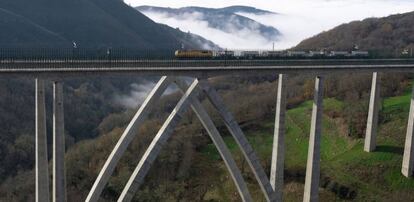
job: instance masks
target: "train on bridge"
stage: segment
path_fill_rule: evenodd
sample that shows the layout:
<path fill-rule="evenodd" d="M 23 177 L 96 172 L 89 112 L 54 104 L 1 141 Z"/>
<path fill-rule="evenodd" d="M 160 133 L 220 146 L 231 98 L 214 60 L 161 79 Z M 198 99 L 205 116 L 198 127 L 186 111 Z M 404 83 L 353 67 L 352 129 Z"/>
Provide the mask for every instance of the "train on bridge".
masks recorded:
<path fill-rule="evenodd" d="M 218 51 L 208 50 L 178 50 L 174 52 L 177 59 L 246 59 L 250 60 L 255 59 L 273 59 L 306 58 L 310 58 L 314 59 L 321 58 L 368 58 L 371 56 L 368 51 L 355 50 L 351 51 L 299 51 L 257 51 L 236 51 L 222 50 Z"/>
<path fill-rule="evenodd" d="M 266 50 L 190 50 L 182 49 L 174 51 L 170 49 L 162 50 L 146 50 L 126 48 L 74 48 L 70 49 L 50 48 L 14 49 L 0 48 L 0 61 L 33 60 L 61 60 L 65 61 L 70 60 L 103 60 L 110 61 L 133 60 L 223 60 L 282 60 L 297 59 L 301 60 L 314 59 L 366 59 L 413 58 L 413 50 L 405 49 L 402 51 L 391 51 L 368 50 L 370 51 L 356 49 L 348 50 L 316 50 L 310 51 L 306 50 L 282 50 L 278 51 Z"/>

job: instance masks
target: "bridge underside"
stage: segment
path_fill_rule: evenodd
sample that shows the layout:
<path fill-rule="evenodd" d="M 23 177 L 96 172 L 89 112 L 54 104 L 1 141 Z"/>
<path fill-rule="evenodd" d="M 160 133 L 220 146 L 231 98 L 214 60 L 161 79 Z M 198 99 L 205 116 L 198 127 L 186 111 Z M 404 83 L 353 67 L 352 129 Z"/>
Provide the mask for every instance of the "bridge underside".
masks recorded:
<path fill-rule="evenodd" d="M 149 94 L 132 119 L 109 156 L 95 181 L 85 201 L 94 202 L 99 200 L 101 194 L 114 171 L 116 166 L 137 132 L 168 86 L 175 84 L 181 91 L 183 96 L 175 107 L 154 138 L 139 162 L 119 197 L 117 201 L 131 201 L 159 153 L 173 133 L 175 128 L 179 123 L 185 112 L 191 108 L 199 119 L 219 152 L 238 191 L 243 201 L 253 201 L 245 181 L 222 137 L 199 99 L 202 93 L 217 111 L 225 125 L 236 142 L 254 175 L 267 201 L 283 201 L 283 194 L 284 146 L 286 99 L 286 75 L 280 73 L 279 77 L 276 109 L 274 141 L 270 175 L 266 174 L 256 154 L 239 125 L 217 92 L 209 83 L 206 77 L 195 78 L 189 85 L 182 77 L 163 76 Z M 320 149 L 323 102 L 323 76 L 316 76 L 313 110 L 312 114 L 306 175 L 304 201 L 318 201 L 318 195 L 320 172 Z M 54 84 L 54 94 L 53 155 L 53 201 L 65 201 L 66 197 L 63 154 L 64 156 L 64 137 L 62 84 L 58 80 Z M 45 133 L 44 91 L 43 80 L 36 79 L 36 201 L 48 201 L 49 192 L 48 181 L 46 131 Z M 374 72 L 368 119 L 365 147 L 365 151 L 370 152 L 375 150 L 378 111 L 379 91 L 378 74 Z M 414 88 L 408 125 L 402 169 L 403 176 L 412 177 L 414 170 L 414 140 L 413 136 L 414 130 Z"/>

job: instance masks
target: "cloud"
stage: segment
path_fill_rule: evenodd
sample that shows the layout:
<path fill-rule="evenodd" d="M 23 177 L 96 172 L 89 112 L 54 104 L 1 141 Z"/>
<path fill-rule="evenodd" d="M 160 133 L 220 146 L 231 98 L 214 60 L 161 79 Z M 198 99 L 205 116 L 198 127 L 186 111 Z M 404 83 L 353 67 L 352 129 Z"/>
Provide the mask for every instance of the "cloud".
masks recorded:
<path fill-rule="evenodd" d="M 281 31 L 283 35 L 279 40 L 275 40 L 277 49 L 284 49 L 294 46 L 304 39 L 308 38 L 319 33 L 330 29 L 341 24 L 356 20 L 361 20 L 370 17 L 384 17 L 392 14 L 408 12 L 414 10 L 414 1 L 406 0 L 314 0 L 274 0 L 270 1 L 266 0 L 259 0 L 255 1 L 245 0 L 237 0 L 221 1 L 215 0 L 207 1 L 197 0 L 187 1 L 147 0 L 128 0 L 134 5 L 141 5 L 145 4 L 168 7 L 197 6 L 213 7 L 215 8 L 233 5 L 245 5 L 275 12 L 281 15 L 255 15 L 248 13 L 237 13 L 239 14 L 248 17 L 268 26 L 272 26 Z M 207 22 L 200 20 L 200 14 L 190 14 L 176 19 L 161 13 L 147 12 L 146 15 L 157 22 L 180 28 L 183 31 L 189 31 L 204 37 L 212 41 L 225 48 L 234 49 L 272 49 L 272 42 L 251 29 L 245 29 L 236 33 L 228 33 L 215 29 L 209 28 Z"/>
<path fill-rule="evenodd" d="M 134 83 L 130 85 L 131 91 L 127 94 L 114 94 L 113 99 L 114 103 L 126 109 L 135 109 L 143 103 L 153 88 L 155 87 L 156 83 L 152 81 L 145 80 L 142 84 L 140 84 Z M 174 93 L 175 93 L 179 90 L 177 86 L 172 84 L 165 90 L 165 92 L 161 95 L 164 96 L 170 95 Z M 180 77 L 189 86 L 194 79 L 189 77 Z"/>
<path fill-rule="evenodd" d="M 320 24 L 317 20 L 310 17 L 306 17 L 287 15 L 279 14 L 281 15 L 256 15 L 248 13 L 238 13 L 238 14 L 255 20 L 256 21 L 266 25 L 276 27 L 282 34 L 277 41 L 275 41 L 275 49 L 285 49 L 290 48 L 296 45 L 304 39 L 308 38 L 319 33 L 324 30 L 327 30 L 325 26 Z M 267 50 L 271 48 L 270 46 L 266 46 Z M 272 42 L 269 41 L 268 44 Z"/>
<path fill-rule="evenodd" d="M 151 82 L 149 82 L 145 84 L 138 84 L 134 83 L 130 85 L 131 89 L 130 93 L 126 95 L 120 95 L 118 94 L 114 96 L 114 102 L 119 105 L 125 108 L 135 108 L 144 102 L 145 99 L 151 90 L 155 85 L 155 83 Z"/>
<path fill-rule="evenodd" d="M 205 21 L 202 13 L 196 12 L 187 12 L 177 16 L 178 17 L 171 17 L 168 13 L 156 12 L 148 12 L 144 12 L 144 14 L 153 20 L 160 23 L 166 24 L 175 28 L 179 27 L 181 31 L 194 33 L 214 42 L 223 48 L 236 49 L 263 49 L 263 47 L 270 47 L 271 43 L 266 37 L 262 35 L 260 31 L 257 23 L 250 23 L 241 30 L 233 24 L 229 23 L 224 25 L 225 29 L 223 30 L 218 29 L 210 27 L 207 21 Z M 231 22 L 235 22 L 235 20 L 228 20 Z"/>

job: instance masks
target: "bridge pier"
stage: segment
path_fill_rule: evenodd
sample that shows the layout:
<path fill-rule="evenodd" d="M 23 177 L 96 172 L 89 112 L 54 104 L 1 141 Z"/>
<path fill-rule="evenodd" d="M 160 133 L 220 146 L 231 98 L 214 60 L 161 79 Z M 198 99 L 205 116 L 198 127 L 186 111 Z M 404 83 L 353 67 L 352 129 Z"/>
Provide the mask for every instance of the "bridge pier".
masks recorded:
<path fill-rule="evenodd" d="M 64 123 L 64 118 L 63 95 L 63 86 L 61 81 L 55 81 L 53 84 L 53 193 L 52 197 L 54 202 L 66 202 L 66 195 L 65 172 L 65 146 Z"/>
<path fill-rule="evenodd" d="M 372 80 L 372 84 L 370 98 L 369 109 L 367 123 L 366 134 L 365 138 L 364 151 L 369 152 L 373 152 L 376 148 L 376 140 L 378 128 L 378 119 L 380 100 L 380 83 L 377 72 L 374 72 L 373 75 Z"/>
<path fill-rule="evenodd" d="M 201 103 L 196 97 L 191 97 L 191 106 L 193 110 L 199 119 L 209 135 L 215 145 L 223 160 L 234 182 L 243 202 L 249 202 L 253 201 L 251 197 L 250 193 L 244 180 L 240 170 L 238 169 L 237 165 L 224 141 L 216 127 L 214 123 L 211 119 Z M 182 79 L 177 79 L 176 83 L 183 92 L 187 87 L 186 83 Z"/>
<path fill-rule="evenodd" d="M 412 94 L 411 103 L 408 122 L 407 129 L 405 145 L 402 167 L 402 174 L 407 177 L 413 177 L 414 173 L 414 140 L 413 136 L 414 132 L 414 88 L 413 86 Z"/>
<path fill-rule="evenodd" d="M 169 85 L 171 84 L 172 80 L 170 77 L 163 76 L 149 94 L 127 127 L 106 161 L 97 178 L 94 183 L 94 184 L 87 197 L 86 202 L 97 202 L 105 186 L 106 185 L 115 169 L 116 166 L 119 161 L 129 145 L 137 134 L 138 130 L 151 111 L 155 105 L 156 101 L 160 98 Z"/>
<path fill-rule="evenodd" d="M 275 123 L 274 133 L 273 148 L 271 167 L 270 181 L 276 196 L 276 201 L 283 201 L 284 170 L 285 146 L 284 137 L 285 139 L 285 124 L 286 102 L 286 75 L 279 74 L 276 106 Z"/>
<path fill-rule="evenodd" d="M 220 96 L 215 89 L 210 86 L 207 81 L 201 81 L 200 86 L 203 91 L 214 107 L 217 110 L 231 134 L 236 141 L 240 149 L 245 157 L 263 192 L 265 196 L 267 201 L 276 201 L 276 197 L 270 182 L 253 149 L 249 143 L 243 132 L 229 110 L 226 108 L 224 103 Z"/>
<path fill-rule="evenodd" d="M 138 165 L 131 176 L 118 199 L 118 202 L 127 202 L 132 200 L 136 192 L 143 181 L 151 166 L 155 160 L 162 148 L 170 137 L 174 131 L 174 129 L 178 124 L 186 110 L 189 108 L 190 102 L 191 97 L 196 97 L 198 94 L 198 90 L 196 89 L 199 83 L 200 82 L 196 79 L 191 85 L 186 92 L 162 126 L 141 159 Z"/>
<path fill-rule="evenodd" d="M 182 115 L 188 106 L 186 105 L 191 105 L 194 110 L 216 145 L 230 172 L 243 201 L 251 201 L 251 197 L 242 176 L 223 141 L 213 123 L 202 107 L 201 103 L 195 98 L 198 93 L 196 89 L 199 83 L 202 90 L 220 113 L 231 133 L 240 147 L 255 175 L 266 197 L 267 201 L 276 201 L 274 192 L 271 186 L 270 182 L 252 148 L 241 130 L 239 126 L 225 106 L 218 94 L 214 89 L 210 87 L 207 81 L 201 81 L 195 80 L 188 89 L 155 137 L 147 150 L 144 154 L 118 199 L 119 202 L 130 201 L 138 189 L 151 166 L 161 149 L 168 139 L 181 118 Z M 185 86 L 184 82 L 178 79 L 176 82 L 181 89 Z"/>
<path fill-rule="evenodd" d="M 49 181 L 48 162 L 47 143 L 46 122 L 45 101 L 44 80 L 37 78 L 35 81 L 35 120 L 36 124 L 35 129 L 35 146 L 36 150 L 35 155 L 36 162 L 35 163 L 35 173 L 36 179 L 35 186 L 36 192 L 35 194 L 36 202 L 49 202 Z"/>
<path fill-rule="evenodd" d="M 319 188 L 320 168 L 320 147 L 322 127 L 322 120 L 323 112 L 322 114 L 323 102 L 323 93 L 324 89 L 323 82 L 323 78 L 319 76 L 315 78 L 315 84 L 314 99 L 312 115 L 311 122 L 311 128 L 309 140 L 308 159 L 307 161 L 306 176 L 303 202 L 317 202 L 319 198 L 318 193 Z"/>
<path fill-rule="evenodd" d="M 116 146 L 107 160 L 86 200 L 87 201 L 97 201 L 106 183 L 113 172 L 116 165 L 135 135 L 141 123 L 143 122 L 154 105 L 155 101 L 159 99 L 170 83 L 174 81 L 183 92 L 187 88 L 187 84 L 181 79 L 176 79 L 172 77 L 162 77 L 146 99 L 121 137 Z M 236 163 L 214 124 L 201 104 L 196 97 L 188 96 L 187 92 L 180 102 L 186 97 L 186 102 L 190 101 L 191 106 L 216 146 L 228 169 L 238 190 L 242 200 L 248 202 L 252 201 L 250 193 L 240 171 L 237 167 Z M 174 110 L 161 129 L 157 134 L 164 134 L 161 138 L 157 135 L 141 160 L 127 184 L 118 201 L 130 201 L 142 182 L 151 164 L 155 159 L 159 151 L 173 131 L 173 129 L 178 122 L 177 117 L 180 118 L 181 114 L 176 114 L 178 110 Z M 180 110 L 185 110 L 185 105 L 178 103 L 176 109 L 180 106 Z M 191 87 L 191 91 L 195 91 L 195 87 Z M 170 122 L 170 118 L 175 120 Z"/>

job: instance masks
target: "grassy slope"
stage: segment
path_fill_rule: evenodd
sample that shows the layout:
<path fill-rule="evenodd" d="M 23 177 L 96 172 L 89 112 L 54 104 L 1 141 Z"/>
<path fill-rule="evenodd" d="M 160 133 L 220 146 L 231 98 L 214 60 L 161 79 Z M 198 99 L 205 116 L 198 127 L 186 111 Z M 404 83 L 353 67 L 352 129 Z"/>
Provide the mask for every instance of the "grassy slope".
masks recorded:
<path fill-rule="evenodd" d="M 414 200 L 414 196 L 410 193 L 414 188 L 414 180 L 404 178 L 400 173 L 402 158 L 402 150 L 404 141 L 406 120 L 409 108 L 410 95 L 408 93 L 403 96 L 384 99 L 383 103 L 382 116 L 378 138 L 378 150 L 373 153 L 367 153 L 363 151 L 363 139 L 357 140 L 352 140 L 345 136 L 341 129 L 343 125 L 341 121 L 325 115 L 323 121 L 323 131 L 321 149 L 322 155 L 322 178 L 330 178 L 328 185 L 325 179 L 320 183 L 329 188 L 321 190 L 320 194 L 323 201 L 342 200 L 339 196 L 334 194 L 340 187 L 356 191 L 355 201 L 378 201 L 398 199 L 407 200 Z M 307 102 L 296 108 L 289 110 L 287 114 L 286 157 L 285 169 L 286 173 L 285 196 L 287 201 L 294 201 L 301 200 L 303 188 L 304 172 L 306 166 L 310 117 L 312 102 Z M 260 125 L 260 130 L 247 131 L 248 138 L 268 171 L 271 154 L 273 126 L 273 120 L 268 120 Z M 213 165 L 220 163 L 222 177 L 228 175 L 214 146 L 210 144 L 201 151 Z M 325 113 L 335 111 L 341 112 L 343 105 L 340 101 L 333 99 L 325 99 L 324 106 Z M 225 140 L 237 158 L 240 161 L 241 155 L 232 137 L 226 136 Z M 251 187 L 252 195 L 263 201 L 260 191 L 252 178 L 248 177 L 248 181 Z M 224 190 L 233 183 L 229 180 L 225 184 L 221 184 L 217 190 Z M 223 199 L 222 191 L 217 191 L 216 199 Z"/>

